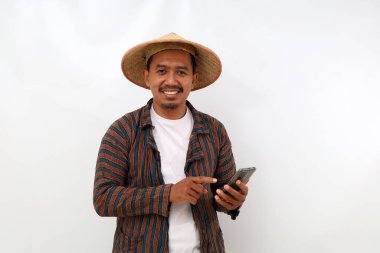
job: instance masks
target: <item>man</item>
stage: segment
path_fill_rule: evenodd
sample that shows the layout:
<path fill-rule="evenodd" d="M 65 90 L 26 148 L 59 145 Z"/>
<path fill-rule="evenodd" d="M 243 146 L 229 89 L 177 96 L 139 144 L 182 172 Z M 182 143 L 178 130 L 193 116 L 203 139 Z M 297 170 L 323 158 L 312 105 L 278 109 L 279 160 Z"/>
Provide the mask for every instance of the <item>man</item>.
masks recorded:
<path fill-rule="evenodd" d="M 122 69 L 125 76 L 132 82 L 140 86 L 151 90 L 153 97 L 145 106 L 122 117 L 114 122 L 103 137 L 98 156 L 94 189 L 94 206 L 99 216 L 117 216 L 117 224 L 112 252 L 224 252 L 224 243 L 216 212 L 221 211 L 230 215 L 234 220 L 249 191 L 246 185 L 238 180 L 239 192 L 226 185 L 235 172 L 235 164 L 231 148 L 231 144 L 224 126 L 216 119 L 198 111 L 186 100 L 190 92 L 208 86 L 218 78 L 221 72 L 221 64 L 217 55 L 208 48 L 171 33 L 157 39 L 140 44 L 126 52 L 122 61 Z"/>

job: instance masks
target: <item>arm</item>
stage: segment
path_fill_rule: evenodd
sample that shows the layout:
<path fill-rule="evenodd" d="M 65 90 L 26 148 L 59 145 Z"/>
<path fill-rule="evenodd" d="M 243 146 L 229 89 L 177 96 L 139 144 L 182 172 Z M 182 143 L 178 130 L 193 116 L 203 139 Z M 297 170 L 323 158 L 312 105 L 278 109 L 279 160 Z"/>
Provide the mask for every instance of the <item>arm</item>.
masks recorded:
<path fill-rule="evenodd" d="M 238 180 L 237 184 L 240 189 L 239 191 L 234 190 L 233 188 L 226 185 L 230 179 L 234 174 L 236 172 L 236 168 L 233 156 L 231 147 L 231 143 L 228 136 L 226 131 L 222 125 L 221 138 L 221 146 L 219 155 L 218 160 L 217 175 L 223 175 L 218 180 L 214 194 L 215 197 L 213 201 L 217 211 L 221 211 L 226 213 L 230 215 L 233 220 L 235 220 L 239 213 L 239 209 L 244 202 L 247 194 L 248 194 L 248 187 L 239 180 Z M 221 190 L 220 188 L 224 188 L 226 191 L 226 193 Z"/>
<path fill-rule="evenodd" d="M 126 187 L 129 166 L 128 157 L 130 146 L 130 140 L 131 132 L 124 129 L 121 123 L 115 122 L 108 130 L 102 140 L 99 151 L 96 169 L 93 197 L 93 201 L 96 212 L 101 216 L 112 216 L 121 217 L 152 214 L 157 214 L 167 217 L 169 212 L 169 194 L 171 185 L 161 185 L 154 187 L 142 188 L 130 187 Z"/>
<path fill-rule="evenodd" d="M 216 190 L 222 188 L 226 184 L 227 184 L 230 179 L 234 175 L 236 171 L 236 167 L 235 162 L 232 151 L 231 143 L 227 133 L 223 125 L 219 123 L 220 141 L 220 145 L 217 164 L 217 167 L 215 171 L 214 177 L 217 178 L 217 183 L 212 186 L 212 190 L 214 197 L 216 194 Z M 228 209 L 218 203 L 214 200 L 214 206 L 217 211 L 222 212 L 228 213 L 229 211 Z"/>

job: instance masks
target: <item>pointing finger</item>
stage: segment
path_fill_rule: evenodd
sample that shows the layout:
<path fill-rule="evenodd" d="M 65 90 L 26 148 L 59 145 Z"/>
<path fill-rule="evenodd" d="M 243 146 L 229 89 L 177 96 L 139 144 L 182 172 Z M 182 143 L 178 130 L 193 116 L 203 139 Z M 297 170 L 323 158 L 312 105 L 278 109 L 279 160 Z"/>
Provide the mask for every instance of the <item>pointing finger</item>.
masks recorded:
<path fill-rule="evenodd" d="M 193 182 L 200 183 L 200 184 L 203 183 L 216 183 L 217 181 L 217 179 L 215 178 L 200 176 L 196 177 L 192 177 Z"/>

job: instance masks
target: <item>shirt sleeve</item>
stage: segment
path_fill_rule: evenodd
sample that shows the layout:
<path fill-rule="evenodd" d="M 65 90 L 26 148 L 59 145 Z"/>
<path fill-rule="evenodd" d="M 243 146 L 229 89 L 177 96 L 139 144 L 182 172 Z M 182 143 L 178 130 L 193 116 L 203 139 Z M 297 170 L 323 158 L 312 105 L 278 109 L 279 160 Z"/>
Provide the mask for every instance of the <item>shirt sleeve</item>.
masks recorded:
<path fill-rule="evenodd" d="M 215 174 L 214 174 L 218 181 L 213 187 L 212 190 L 214 195 L 216 194 L 216 190 L 222 188 L 232 177 L 236 171 L 236 167 L 234 157 L 233 155 L 231 142 L 226 131 L 225 127 L 220 123 L 219 131 L 220 133 L 220 145 L 216 171 L 215 170 Z M 239 208 L 235 210 L 229 210 L 222 206 L 217 203 L 214 198 L 213 203 L 214 207 L 217 211 L 226 213 L 231 216 L 232 219 L 235 219 L 239 213 Z"/>
<path fill-rule="evenodd" d="M 98 155 L 93 194 L 93 202 L 96 212 L 101 216 L 107 216 L 122 217 L 155 214 L 167 217 L 169 213 L 169 196 L 171 185 L 161 185 L 153 187 L 142 188 L 130 187 L 126 187 L 129 167 L 128 156 L 130 148 L 130 141 L 131 131 L 127 131 L 116 122 L 108 129 L 102 140 Z"/>

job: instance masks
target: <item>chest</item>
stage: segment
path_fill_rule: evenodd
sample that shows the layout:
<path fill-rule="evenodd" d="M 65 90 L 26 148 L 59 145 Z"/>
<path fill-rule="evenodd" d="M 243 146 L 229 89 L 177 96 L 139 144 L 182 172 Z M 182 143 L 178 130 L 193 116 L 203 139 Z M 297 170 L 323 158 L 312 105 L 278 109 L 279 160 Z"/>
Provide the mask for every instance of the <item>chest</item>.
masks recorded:
<path fill-rule="evenodd" d="M 141 131 L 138 131 L 132 144 L 128 159 L 128 176 L 126 184 L 127 186 L 138 187 L 144 187 L 155 186 L 165 184 L 164 178 L 162 172 L 162 155 L 154 137 L 152 128 L 146 128 Z M 186 176 L 213 176 L 217 165 L 218 152 L 219 148 L 217 144 L 212 142 L 210 137 L 206 134 L 191 134 L 185 144 L 182 143 L 186 152 L 183 170 Z"/>

